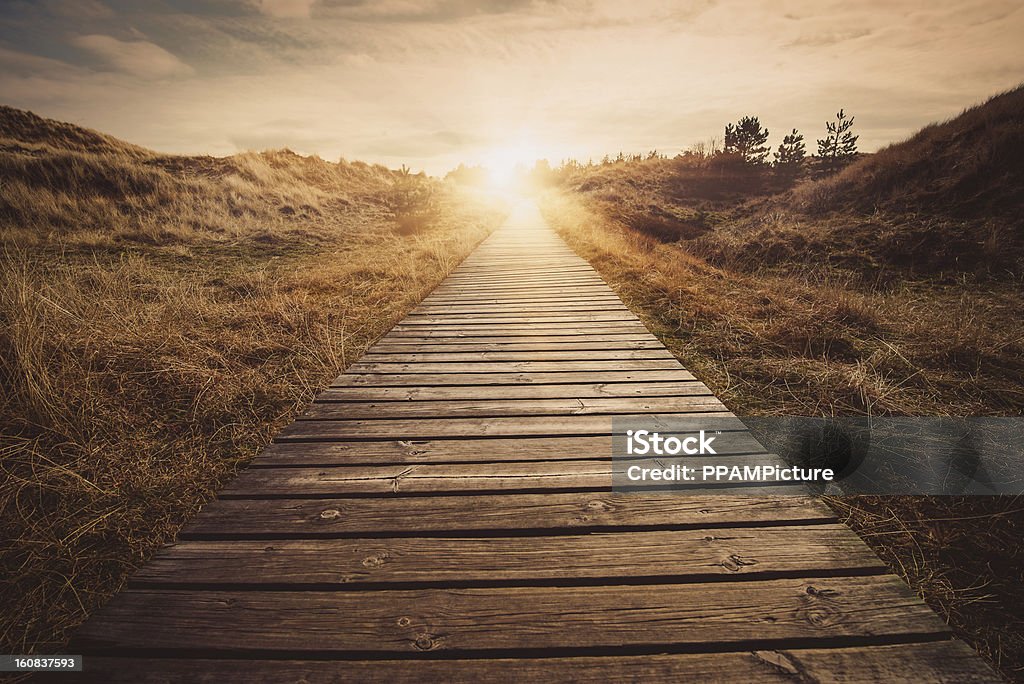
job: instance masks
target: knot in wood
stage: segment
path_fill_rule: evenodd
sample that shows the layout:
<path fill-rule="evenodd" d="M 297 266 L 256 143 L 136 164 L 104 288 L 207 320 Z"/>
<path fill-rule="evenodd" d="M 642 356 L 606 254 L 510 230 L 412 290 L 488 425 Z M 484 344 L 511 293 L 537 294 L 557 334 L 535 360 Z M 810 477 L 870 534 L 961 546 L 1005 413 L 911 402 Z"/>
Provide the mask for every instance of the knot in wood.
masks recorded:
<path fill-rule="evenodd" d="M 434 639 L 428 634 L 421 634 L 416 639 L 414 643 L 415 647 L 419 650 L 424 651 L 432 650 L 436 646 Z"/>
<path fill-rule="evenodd" d="M 385 552 L 369 556 L 363 559 L 362 564 L 365 567 L 379 567 L 383 565 L 390 556 Z"/>
<path fill-rule="evenodd" d="M 840 617 L 837 611 L 827 606 L 820 606 L 802 611 L 802 617 L 811 624 L 817 627 L 825 627 L 836 623 Z"/>
<path fill-rule="evenodd" d="M 738 572 L 745 566 L 750 566 L 755 565 L 759 562 L 753 559 L 746 559 L 737 554 L 732 554 L 722 561 L 721 566 L 731 572 Z"/>

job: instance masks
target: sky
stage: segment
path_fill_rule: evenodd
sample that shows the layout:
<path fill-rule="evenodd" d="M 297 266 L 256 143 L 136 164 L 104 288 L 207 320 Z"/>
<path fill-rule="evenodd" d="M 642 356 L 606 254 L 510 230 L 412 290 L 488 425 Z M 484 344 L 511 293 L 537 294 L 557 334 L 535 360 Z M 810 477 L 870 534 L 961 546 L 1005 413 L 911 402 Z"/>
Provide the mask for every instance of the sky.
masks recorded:
<path fill-rule="evenodd" d="M 721 135 L 725 124 L 746 115 L 757 115 L 772 133 L 772 145 L 796 126 L 811 144 L 840 106 L 855 117 L 862 150 L 871 151 L 1024 81 L 1024 2 L 995 0 L 969 2 L 881 0 L 690 0 L 678 3 L 635 0 L 506 1 L 430 0 L 166 0 L 155 2 L 108 0 L 0 0 L 0 102 L 99 130 L 158 151 L 223 155 L 250 149 L 287 148 L 333 160 L 343 157 L 441 174 L 459 164 L 498 164 L 656 150 L 673 155 L 699 141 Z"/>

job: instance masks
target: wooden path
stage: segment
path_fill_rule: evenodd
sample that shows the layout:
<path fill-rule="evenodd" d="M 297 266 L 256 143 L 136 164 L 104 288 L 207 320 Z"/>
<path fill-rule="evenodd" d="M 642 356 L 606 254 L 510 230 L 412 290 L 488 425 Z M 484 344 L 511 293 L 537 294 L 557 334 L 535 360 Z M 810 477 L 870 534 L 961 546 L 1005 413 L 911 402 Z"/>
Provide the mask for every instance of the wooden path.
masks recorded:
<path fill-rule="evenodd" d="M 681 367 L 586 263 L 571 252 L 531 206 L 521 208 L 412 313 L 347 371 L 241 475 L 81 630 L 71 648 L 86 653 L 87 677 L 99 681 L 453 681 L 566 680 L 899 681 L 1000 681 L 968 647 L 952 639 L 945 624 L 818 500 L 804 496 L 687 496 L 610 493 L 611 416 L 650 414 L 732 416 L 707 388 Z M 764 450 L 751 438 L 726 457 L 756 461 Z"/>

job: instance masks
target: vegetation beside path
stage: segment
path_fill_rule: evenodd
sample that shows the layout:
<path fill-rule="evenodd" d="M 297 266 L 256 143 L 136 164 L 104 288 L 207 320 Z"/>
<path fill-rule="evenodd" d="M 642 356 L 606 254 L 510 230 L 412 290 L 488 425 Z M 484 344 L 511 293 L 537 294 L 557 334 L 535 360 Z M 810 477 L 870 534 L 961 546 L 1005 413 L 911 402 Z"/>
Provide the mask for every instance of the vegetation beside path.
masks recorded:
<path fill-rule="evenodd" d="M 280 151 L 221 158 L 163 156 L 88 130 L 0 108 L 0 436 L 0 527 L 4 609 L 0 630 L 1 650 L 8 653 L 59 653 L 70 631 L 109 596 L 283 426 L 369 345 L 398 321 L 500 222 L 502 212 L 442 183 L 418 175 L 357 163 L 333 163 Z"/>

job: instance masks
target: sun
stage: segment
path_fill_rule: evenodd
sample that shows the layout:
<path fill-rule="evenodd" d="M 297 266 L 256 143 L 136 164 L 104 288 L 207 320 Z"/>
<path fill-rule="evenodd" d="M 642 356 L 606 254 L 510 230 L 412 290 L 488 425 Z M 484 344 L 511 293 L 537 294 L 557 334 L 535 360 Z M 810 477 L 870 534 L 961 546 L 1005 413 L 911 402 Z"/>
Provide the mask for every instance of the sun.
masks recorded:
<path fill-rule="evenodd" d="M 488 170 L 488 184 L 497 189 L 508 189 L 517 184 L 523 174 L 529 170 L 540 156 L 536 145 L 525 139 L 521 139 L 515 144 L 504 145 L 490 149 L 483 156 L 483 166 Z"/>

